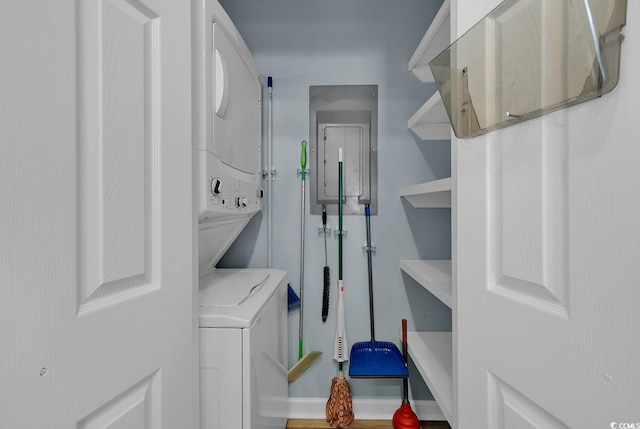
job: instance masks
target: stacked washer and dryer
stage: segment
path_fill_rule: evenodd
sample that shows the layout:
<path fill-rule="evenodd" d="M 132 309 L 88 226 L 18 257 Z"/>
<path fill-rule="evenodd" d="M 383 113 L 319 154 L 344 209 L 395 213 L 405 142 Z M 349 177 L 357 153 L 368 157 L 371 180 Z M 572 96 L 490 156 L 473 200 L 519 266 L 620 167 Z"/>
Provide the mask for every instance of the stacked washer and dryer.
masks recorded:
<path fill-rule="evenodd" d="M 287 403 L 287 288 L 286 272 L 272 269 L 215 269 L 216 264 L 250 220 L 262 208 L 261 109 L 261 81 L 250 52 L 236 28 L 217 0 L 193 0 L 193 93 L 194 137 L 197 163 L 196 182 L 199 209 L 200 353 L 200 429 L 248 429 L 285 428 Z"/>

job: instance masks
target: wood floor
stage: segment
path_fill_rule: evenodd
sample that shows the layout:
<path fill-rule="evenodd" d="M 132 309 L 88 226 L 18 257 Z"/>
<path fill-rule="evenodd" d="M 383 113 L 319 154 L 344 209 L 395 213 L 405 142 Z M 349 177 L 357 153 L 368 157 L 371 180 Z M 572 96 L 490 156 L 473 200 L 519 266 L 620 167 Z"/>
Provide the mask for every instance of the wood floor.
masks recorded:
<path fill-rule="evenodd" d="M 297 419 L 289 419 L 286 428 L 289 429 L 307 429 L 330 428 L 329 424 L 323 420 Z M 390 420 L 356 420 L 348 429 L 394 429 Z M 421 422 L 421 429 L 451 429 L 447 422 Z"/>

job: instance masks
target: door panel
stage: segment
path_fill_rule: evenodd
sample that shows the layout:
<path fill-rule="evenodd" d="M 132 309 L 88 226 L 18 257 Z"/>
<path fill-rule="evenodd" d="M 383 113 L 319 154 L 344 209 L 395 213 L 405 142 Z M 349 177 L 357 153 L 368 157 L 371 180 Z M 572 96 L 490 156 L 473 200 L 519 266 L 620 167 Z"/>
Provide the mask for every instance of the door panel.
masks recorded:
<path fill-rule="evenodd" d="M 532 131 L 516 141 L 510 140 L 493 145 L 489 149 L 489 171 L 493 172 L 489 179 L 490 216 L 492 240 L 492 263 L 493 278 L 489 287 L 491 291 L 567 316 L 568 289 L 566 271 L 566 234 L 567 216 L 566 199 L 567 175 L 563 170 L 566 165 L 567 144 L 553 135 L 563 136 L 561 130 L 546 122 L 541 127 L 528 129 Z"/>
<path fill-rule="evenodd" d="M 73 321 L 76 309 L 75 191 L 75 139 L 73 55 L 74 35 L 73 4 L 69 1 L 51 2 L 39 1 L 0 2 L 0 136 L 0 262 L 0 428 L 72 428 L 72 408 L 71 394 L 73 379 L 72 357 Z"/>
<path fill-rule="evenodd" d="M 3 286 L 0 290 L 0 428 L 195 428 L 197 420 L 197 346 L 194 311 L 197 297 L 193 242 L 195 220 L 192 204 L 191 86 L 190 69 L 190 3 L 165 0 L 63 0 L 55 3 L 39 0 L 4 2 L 0 5 L 0 48 L 6 61 L 0 69 L 0 191 L 5 202 L 0 209 L 0 273 Z"/>
<path fill-rule="evenodd" d="M 478 421 L 488 428 L 556 428 L 571 427 L 575 411 L 572 344 L 575 340 L 574 325 L 570 304 L 572 296 L 568 273 L 570 261 L 567 249 L 569 216 L 566 192 L 568 181 L 566 170 L 568 143 L 562 139 L 566 132 L 555 121 L 562 122 L 563 112 L 556 112 L 554 120 L 544 118 L 494 132 L 483 138 L 486 143 L 472 148 L 463 144 L 457 148 L 458 168 L 457 208 L 458 244 L 457 320 L 458 374 L 458 428 L 465 428 Z"/>
<path fill-rule="evenodd" d="M 518 392 L 498 378 L 489 372 L 489 427 L 499 429 L 535 429 L 539 428 L 556 429 L 568 429 L 568 427 L 559 421 L 543 409 Z"/>
<path fill-rule="evenodd" d="M 612 427 L 612 422 L 640 422 L 636 398 L 640 397 L 640 370 L 638 366 L 640 313 L 632 309 L 640 302 L 638 256 L 640 252 L 640 205 L 635 195 L 640 184 L 637 162 L 640 148 L 635 142 L 635 105 L 640 83 L 632 77 L 640 70 L 640 58 L 633 55 L 640 41 L 638 28 L 626 26 L 622 48 L 621 77 L 617 89 L 602 98 L 468 140 L 452 141 L 454 178 L 452 215 L 454 224 L 454 395 L 458 428 L 553 428 Z M 457 0 L 458 12 L 458 35 L 492 9 L 497 1 Z M 575 58 L 554 48 L 555 34 L 542 34 L 541 61 L 570 65 L 569 70 L 581 70 Z M 532 77 L 552 87 L 566 85 L 566 75 Z M 629 23 L 640 13 L 640 3 L 629 1 L 627 15 Z M 502 65 L 515 74 L 521 64 Z M 556 17 L 559 22 L 568 17 L 560 10 Z M 561 7 L 552 2 L 543 2 L 544 7 Z"/>
<path fill-rule="evenodd" d="M 157 265 L 156 236 L 159 198 L 157 186 L 160 182 L 158 166 L 156 162 L 160 146 L 159 119 L 159 28 L 158 17 L 151 11 L 125 1 L 107 0 L 103 2 L 78 2 L 80 20 L 78 36 L 82 43 L 78 53 L 80 63 L 78 79 L 80 178 L 79 189 L 82 206 L 79 222 L 80 252 L 81 257 L 80 312 L 99 301 L 158 287 L 157 279 L 153 279 L 154 269 Z"/>
<path fill-rule="evenodd" d="M 78 423 L 78 429 L 105 429 L 128 428 L 150 429 L 161 428 L 158 409 L 160 405 L 159 374 L 157 372 L 116 397 L 82 421 Z"/>
<path fill-rule="evenodd" d="M 567 143 L 553 136 L 563 136 L 562 129 L 551 121 L 543 120 L 538 123 L 528 124 L 519 132 L 506 130 L 489 146 L 488 171 L 493 171 L 493 177 L 489 179 L 489 204 L 494 210 L 490 213 L 488 279 L 486 298 L 487 319 L 485 328 L 488 348 L 487 364 L 489 372 L 510 382 L 513 391 L 559 416 L 566 416 L 571 404 L 570 351 L 569 285 L 567 279 L 566 235 L 567 215 L 565 193 L 567 182 L 563 168 L 566 164 Z M 517 138 L 508 138 L 510 132 Z"/>
<path fill-rule="evenodd" d="M 193 387 L 196 372 L 193 364 L 194 318 L 194 288 L 192 243 L 193 231 L 191 192 L 190 71 L 190 3 L 167 0 L 95 0 L 76 2 L 78 70 L 77 77 L 79 182 L 79 309 L 75 324 L 75 408 L 80 427 L 156 428 L 193 427 L 195 422 Z"/>

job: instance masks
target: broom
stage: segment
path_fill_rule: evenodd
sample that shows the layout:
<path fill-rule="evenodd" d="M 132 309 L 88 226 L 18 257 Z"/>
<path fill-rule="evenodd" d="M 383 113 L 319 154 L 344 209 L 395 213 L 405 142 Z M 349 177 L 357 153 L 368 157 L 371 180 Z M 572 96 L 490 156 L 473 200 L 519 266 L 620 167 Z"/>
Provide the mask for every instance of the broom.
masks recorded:
<path fill-rule="evenodd" d="M 338 375 L 334 377 L 331 384 L 330 395 L 326 405 L 326 420 L 332 427 L 339 428 L 346 428 L 350 426 L 354 419 L 351 390 L 347 380 L 344 375 L 343 367 L 343 363 L 349 359 L 346 335 L 343 296 L 344 288 L 342 275 L 342 250 L 343 230 L 342 221 L 343 209 L 342 205 L 343 201 L 343 173 L 342 148 L 339 148 L 339 223 L 338 227 L 339 249 L 338 290 L 337 323 L 334 350 L 334 358 L 338 363 Z"/>
<path fill-rule="evenodd" d="M 301 142 L 301 226 L 300 266 L 300 296 L 299 334 L 298 351 L 299 349 L 298 361 L 288 372 L 288 382 L 293 382 L 317 360 L 321 356 L 322 352 L 318 351 L 313 351 L 303 355 L 303 329 L 304 289 L 304 259 L 305 215 L 305 185 L 306 173 L 307 151 L 307 140 Z"/>

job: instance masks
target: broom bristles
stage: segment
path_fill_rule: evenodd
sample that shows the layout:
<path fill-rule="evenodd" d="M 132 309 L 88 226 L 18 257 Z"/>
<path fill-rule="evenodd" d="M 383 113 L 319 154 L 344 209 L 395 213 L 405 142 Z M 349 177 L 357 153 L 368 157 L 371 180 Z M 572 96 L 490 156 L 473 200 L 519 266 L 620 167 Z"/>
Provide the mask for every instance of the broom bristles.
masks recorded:
<path fill-rule="evenodd" d="M 288 285 L 288 308 L 289 310 L 293 308 L 300 307 L 301 304 L 300 299 L 296 293 L 290 285 L 289 283 Z"/>

